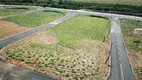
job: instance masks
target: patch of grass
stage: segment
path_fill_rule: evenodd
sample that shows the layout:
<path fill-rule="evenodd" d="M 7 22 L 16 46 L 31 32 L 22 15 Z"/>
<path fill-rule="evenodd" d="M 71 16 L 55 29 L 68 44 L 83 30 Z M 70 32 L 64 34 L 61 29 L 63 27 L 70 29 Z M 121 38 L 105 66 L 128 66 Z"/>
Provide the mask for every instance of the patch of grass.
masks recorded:
<path fill-rule="evenodd" d="M 140 35 L 134 34 L 134 29 L 137 28 L 142 28 L 142 21 L 130 20 L 122 20 L 121 22 L 122 26 L 122 30 L 125 42 L 127 46 L 130 58 L 132 60 L 135 73 L 136 73 L 139 79 L 140 80 L 142 79 L 142 72 L 141 74 L 142 64 L 141 66 L 142 62 L 142 35 Z"/>
<path fill-rule="evenodd" d="M 38 67 L 38 68 L 43 70 L 49 74 L 59 75 L 59 76 L 68 80 L 71 79 L 79 79 L 90 80 L 90 77 L 96 78 L 96 77 L 101 80 L 103 79 L 105 72 L 105 71 L 102 73 L 98 70 L 100 66 L 100 60 L 102 60 L 100 56 L 105 52 L 101 51 L 106 47 L 104 47 L 107 43 L 108 32 L 109 26 L 108 28 L 109 21 L 106 19 L 99 18 L 87 16 L 77 16 L 61 24 L 51 28 L 47 30 L 36 34 L 31 37 L 31 36 L 22 41 L 20 41 L 16 44 L 15 44 L 8 49 L 6 51 L 6 57 L 12 59 L 12 60 L 16 60 L 14 56 L 18 57 L 18 60 L 22 58 L 25 63 L 25 64 L 30 65 L 30 66 L 34 64 L 28 61 L 37 61 L 38 63 L 33 65 L 39 66 Z M 105 37 L 106 39 L 107 40 L 103 41 Z M 95 75 L 90 75 L 93 74 Z M 97 77 L 100 76 L 102 77 Z"/>
<path fill-rule="evenodd" d="M 48 11 L 50 12 L 44 11 L 38 11 L 40 12 L 36 12 L 32 13 L 19 16 L 12 17 L 4 19 L 1 20 L 5 20 L 8 21 L 13 22 L 20 25 L 21 26 L 30 27 L 34 27 L 47 23 L 59 18 L 63 16 L 65 14 L 61 13 L 54 12 Z"/>
<path fill-rule="evenodd" d="M 138 52 L 140 51 L 142 54 L 142 44 L 141 46 L 142 42 L 142 35 L 136 35 L 133 33 L 135 28 L 142 28 L 142 21 L 127 20 L 126 20 L 122 20 L 122 31 L 124 35 L 125 39 L 127 45 L 130 50 L 136 50 L 134 51 Z"/>
<path fill-rule="evenodd" d="M 100 18 L 91 17 L 85 16 L 79 16 L 77 17 L 76 17 L 72 19 L 71 20 L 59 25 L 58 27 L 54 27 L 51 29 L 48 30 L 50 31 L 54 34 L 57 34 L 54 36 L 57 36 L 60 40 L 58 44 L 62 46 L 70 48 L 74 48 L 81 47 L 84 43 L 80 41 L 83 40 L 87 39 L 90 40 L 94 40 L 103 41 L 105 37 L 105 39 L 107 39 L 107 35 L 109 35 L 105 33 L 108 33 L 108 21 L 104 19 Z M 81 42 L 78 42 L 79 41 Z"/>
<path fill-rule="evenodd" d="M 0 30 L 0 39 L 4 37 L 5 36 L 7 35 L 4 35 L 4 31 Z"/>
<path fill-rule="evenodd" d="M 0 7 L 0 16 L 5 16 L 9 15 L 16 14 L 28 11 L 30 9 L 26 8 L 14 8 L 2 9 Z"/>

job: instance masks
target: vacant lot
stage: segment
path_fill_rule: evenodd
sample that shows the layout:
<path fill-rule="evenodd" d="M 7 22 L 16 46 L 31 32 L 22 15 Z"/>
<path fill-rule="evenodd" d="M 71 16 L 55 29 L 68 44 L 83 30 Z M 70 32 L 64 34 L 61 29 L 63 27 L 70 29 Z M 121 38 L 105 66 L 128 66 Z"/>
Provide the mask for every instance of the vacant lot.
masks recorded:
<path fill-rule="evenodd" d="M 135 28 L 142 28 L 142 21 L 127 20 L 122 20 L 122 30 L 125 41 L 128 51 L 130 58 L 134 68 L 134 70 L 138 78 L 138 80 L 142 80 L 142 35 L 137 35 L 133 33 Z"/>
<path fill-rule="evenodd" d="M 9 9 L 0 8 L 0 16 L 5 16 L 9 15 L 16 14 L 24 12 L 31 10 L 27 8 L 7 8 Z"/>
<path fill-rule="evenodd" d="M 58 77 L 64 80 L 70 80 L 68 79 L 77 80 L 79 79 L 84 80 L 102 80 L 107 73 L 107 67 L 104 63 L 106 59 L 106 56 L 108 52 L 108 37 L 109 25 L 109 21 L 105 19 L 87 16 L 77 16 L 68 21 L 65 22 L 57 26 L 51 28 L 45 31 L 40 32 L 14 44 L 10 47 L 5 48 L 4 57 L 6 61 L 14 64 L 28 68 L 47 74 Z"/>
<path fill-rule="evenodd" d="M 34 27 L 39 26 L 39 25 L 47 23 L 59 18 L 63 16 L 64 14 L 59 12 L 47 11 L 40 11 L 38 12 L 34 12 L 32 13 L 19 16 L 11 17 L 10 18 L 2 19 L 3 20 L 11 22 L 13 22 L 20 25 L 20 26 L 31 27 L 31 28 Z"/>
<path fill-rule="evenodd" d="M 0 20 L 0 39 L 16 34 L 24 31 L 27 30 L 32 29 L 30 28 L 38 26 L 44 24 L 45 24 L 59 18 L 63 16 L 63 14 L 58 12 L 51 12 L 39 11 L 41 12 L 36 12 L 32 13 L 19 16 L 13 17 L 8 18 Z"/>

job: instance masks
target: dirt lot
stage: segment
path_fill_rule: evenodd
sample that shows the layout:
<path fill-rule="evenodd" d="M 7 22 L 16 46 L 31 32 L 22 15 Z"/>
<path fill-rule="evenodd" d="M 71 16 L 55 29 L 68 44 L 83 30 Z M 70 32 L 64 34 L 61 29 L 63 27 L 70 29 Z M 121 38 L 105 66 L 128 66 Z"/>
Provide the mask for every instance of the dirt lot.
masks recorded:
<path fill-rule="evenodd" d="M 22 27 L 14 23 L 0 20 L 0 39 L 2 39 L 13 35 L 24 31 L 27 30 L 31 29 L 30 28 L 24 27 Z"/>

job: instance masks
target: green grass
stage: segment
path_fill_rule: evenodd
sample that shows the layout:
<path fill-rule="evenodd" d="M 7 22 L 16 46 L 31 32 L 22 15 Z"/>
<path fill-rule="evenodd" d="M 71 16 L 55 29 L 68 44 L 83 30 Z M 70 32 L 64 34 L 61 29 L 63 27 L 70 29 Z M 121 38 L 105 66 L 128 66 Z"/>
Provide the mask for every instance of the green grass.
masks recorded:
<path fill-rule="evenodd" d="M 135 50 L 137 52 L 141 52 L 142 54 L 142 47 L 139 45 L 142 44 L 142 35 L 137 35 L 133 34 L 134 29 L 137 28 L 142 28 L 142 21 L 127 20 L 123 20 L 122 23 L 122 32 L 124 33 L 125 41 L 126 39 L 126 44 L 127 44 L 129 49 Z"/>
<path fill-rule="evenodd" d="M 32 13 L 19 16 L 11 17 L 10 18 L 2 19 L 3 20 L 13 22 L 20 25 L 20 26 L 29 27 L 34 27 L 47 23 L 59 18 L 63 16 L 65 14 L 58 12 L 44 11 L 38 11 L 40 12 L 36 12 Z"/>
<path fill-rule="evenodd" d="M 142 59 L 142 35 L 139 35 L 133 34 L 135 28 L 142 28 L 142 21 L 130 20 L 122 20 L 121 22 L 122 26 L 122 30 L 125 42 L 127 46 L 129 54 L 132 60 L 133 63 L 134 61 L 133 68 L 134 66 L 134 70 L 137 75 L 139 79 L 140 80 L 142 79 L 142 64 L 141 66 L 142 62 L 141 63 Z"/>
<path fill-rule="evenodd" d="M 108 29 L 109 21 L 106 19 L 99 18 L 87 16 L 76 16 L 78 17 L 74 17 L 68 21 L 67 21 L 49 29 L 31 36 L 22 41 L 20 41 L 16 43 L 12 46 L 5 50 L 6 52 L 5 57 L 9 58 L 9 59 L 17 61 L 21 61 L 30 66 L 39 68 L 41 72 L 49 74 L 54 74 L 54 76 L 58 76 L 66 80 L 73 79 L 89 80 L 92 79 L 102 80 L 105 74 L 106 68 L 102 68 L 103 72 L 100 72 L 100 61 L 102 61 L 102 55 L 104 58 L 105 54 L 104 51 L 105 45 L 107 45 Z"/>
<path fill-rule="evenodd" d="M 0 16 L 5 16 L 9 15 L 16 14 L 28 11 L 30 9 L 26 8 L 16 8 L 18 9 L 15 8 L 3 9 L 0 8 Z"/>
<path fill-rule="evenodd" d="M 66 22 L 63 24 L 59 25 L 59 27 L 55 27 L 51 29 L 53 30 L 50 29 L 48 30 L 51 30 L 52 33 L 56 34 L 61 41 L 58 43 L 63 46 L 67 46 L 71 48 L 75 47 L 75 48 L 81 43 L 74 42 L 77 40 L 87 39 L 92 40 L 105 41 L 107 37 L 105 37 L 109 34 L 106 34 L 108 30 L 108 27 L 107 26 L 105 27 L 103 26 L 107 25 L 107 21 L 107 20 L 99 18 L 98 19 L 94 19 L 94 17 L 89 17 L 83 16 L 85 17 L 78 16 L 80 17 L 76 17 L 72 19 L 71 20 Z M 84 20 L 81 19 L 85 19 L 86 20 Z M 82 21 L 81 21 L 79 20 L 83 20 Z M 67 33 L 69 34 L 66 34 Z"/>

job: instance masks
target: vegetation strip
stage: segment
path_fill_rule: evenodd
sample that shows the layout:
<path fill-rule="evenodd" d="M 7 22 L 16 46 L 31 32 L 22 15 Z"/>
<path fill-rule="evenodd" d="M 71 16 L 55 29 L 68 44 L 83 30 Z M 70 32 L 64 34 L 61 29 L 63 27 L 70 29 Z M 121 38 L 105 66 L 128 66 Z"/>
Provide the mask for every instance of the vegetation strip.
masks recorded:
<path fill-rule="evenodd" d="M 41 26 L 39 25 L 45 24 L 59 18 L 63 16 L 64 14 L 60 12 L 48 11 L 37 11 L 39 12 L 35 12 L 27 14 L 26 14 L 19 16 L 12 17 L 8 18 L 2 19 L 3 20 L 11 22 L 13 22 L 20 25 L 20 26 L 31 27 L 31 28 L 34 27 Z"/>
<path fill-rule="evenodd" d="M 142 70 L 142 64 L 141 66 L 142 62 L 141 63 L 142 59 L 142 35 L 140 34 L 135 34 L 134 31 L 136 28 L 141 28 L 142 30 L 142 21 L 130 20 L 122 20 L 121 22 L 122 28 L 121 26 L 123 34 L 126 45 L 128 49 L 128 54 L 129 52 L 130 59 L 134 68 L 134 73 L 135 71 L 136 77 L 139 79 L 137 80 L 141 80 L 142 78 L 142 72 L 141 74 Z"/>
<path fill-rule="evenodd" d="M 0 16 L 6 16 L 20 13 L 25 12 L 30 10 L 31 9 L 25 8 L 10 8 L 6 9 L 4 8 L 0 8 Z"/>

